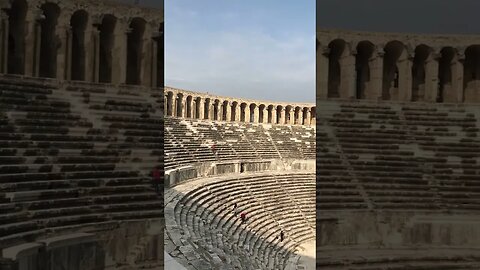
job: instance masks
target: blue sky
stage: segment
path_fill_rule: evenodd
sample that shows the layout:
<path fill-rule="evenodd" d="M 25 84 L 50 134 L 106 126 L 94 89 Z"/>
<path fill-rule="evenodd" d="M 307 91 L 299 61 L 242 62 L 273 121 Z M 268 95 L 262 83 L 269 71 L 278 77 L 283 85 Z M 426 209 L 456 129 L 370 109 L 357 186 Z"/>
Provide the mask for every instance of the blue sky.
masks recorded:
<path fill-rule="evenodd" d="M 165 61 L 166 85 L 190 90 L 207 91 L 214 94 L 248 98 L 282 101 L 315 102 L 315 0 L 309 0 L 194 0 L 170 0 L 165 2 Z"/>

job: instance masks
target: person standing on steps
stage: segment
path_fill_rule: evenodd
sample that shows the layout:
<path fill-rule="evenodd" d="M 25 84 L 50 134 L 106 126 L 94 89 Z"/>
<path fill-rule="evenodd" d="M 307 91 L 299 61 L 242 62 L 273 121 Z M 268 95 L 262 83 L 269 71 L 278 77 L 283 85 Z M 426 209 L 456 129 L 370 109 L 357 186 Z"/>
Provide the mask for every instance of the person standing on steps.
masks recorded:
<path fill-rule="evenodd" d="M 280 233 L 280 242 L 283 242 L 284 238 L 284 233 L 282 230 Z"/>
<path fill-rule="evenodd" d="M 211 147 L 211 149 L 214 155 L 217 155 L 216 146 L 214 143 Z"/>
<path fill-rule="evenodd" d="M 161 175 L 160 171 L 158 167 L 155 167 L 152 173 L 152 180 L 156 193 L 160 195 L 160 189 Z"/>
<path fill-rule="evenodd" d="M 243 224 L 247 219 L 245 211 L 244 213 L 243 211 L 240 215 L 240 217 L 242 221 Z"/>

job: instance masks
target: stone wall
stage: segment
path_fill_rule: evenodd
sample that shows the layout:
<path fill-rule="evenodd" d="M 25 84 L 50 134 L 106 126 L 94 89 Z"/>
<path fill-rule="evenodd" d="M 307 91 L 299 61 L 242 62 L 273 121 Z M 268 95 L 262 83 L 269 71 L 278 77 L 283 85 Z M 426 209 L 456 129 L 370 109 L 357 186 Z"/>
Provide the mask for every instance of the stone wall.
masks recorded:
<path fill-rule="evenodd" d="M 446 102 L 452 103 L 475 102 L 480 102 L 480 96 L 477 92 L 480 88 L 480 36 L 468 35 L 430 35 L 358 32 L 335 30 L 318 30 L 316 43 L 317 53 L 317 99 L 359 99 L 405 101 Z"/>
<path fill-rule="evenodd" d="M 165 115 L 185 118 L 200 119 L 205 119 L 217 121 L 259 123 L 276 124 L 303 125 L 314 126 L 316 117 L 315 108 L 315 104 L 309 103 L 302 103 L 298 104 L 282 102 L 261 101 L 219 96 L 167 87 L 165 89 Z"/>
<path fill-rule="evenodd" d="M 142 7 L 101 0 L 14 0 L 0 2 L 0 73 L 81 81 L 106 83 L 140 85 L 152 87 L 163 86 L 163 10 Z"/>

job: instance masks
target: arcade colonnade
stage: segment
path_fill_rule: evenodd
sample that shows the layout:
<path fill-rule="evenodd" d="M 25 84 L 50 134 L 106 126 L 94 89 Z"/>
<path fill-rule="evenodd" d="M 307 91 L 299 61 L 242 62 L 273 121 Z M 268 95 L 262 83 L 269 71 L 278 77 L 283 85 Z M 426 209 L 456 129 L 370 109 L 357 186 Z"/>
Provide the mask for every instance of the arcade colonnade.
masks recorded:
<path fill-rule="evenodd" d="M 163 86 L 163 10 L 151 9 L 102 0 L 5 0 L 0 2 L 0 73 L 52 78 L 63 80 L 75 80 L 98 83 L 127 84 L 151 87 Z"/>
<path fill-rule="evenodd" d="M 316 114 L 316 109 L 314 104 L 297 104 L 277 103 L 247 100 L 241 100 L 233 98 L 216 96 L 165 87 L 165 115 L 175 117 L 219 121 L 256 123 L 273 124 L 300 125 L 315 126 Z"/>
<path fill-rule="evenodd" d="M 441 36 L 427 35 L 423 36 L 406 34 L 372 33 L 347 32 L 327 30 L 317 32 L 317 91 L 319 99 L 328 99 L 332 98 L 407 101 L 442 102 L 460 103 L 465 102 L 480 102 L 480 36 Z"/>

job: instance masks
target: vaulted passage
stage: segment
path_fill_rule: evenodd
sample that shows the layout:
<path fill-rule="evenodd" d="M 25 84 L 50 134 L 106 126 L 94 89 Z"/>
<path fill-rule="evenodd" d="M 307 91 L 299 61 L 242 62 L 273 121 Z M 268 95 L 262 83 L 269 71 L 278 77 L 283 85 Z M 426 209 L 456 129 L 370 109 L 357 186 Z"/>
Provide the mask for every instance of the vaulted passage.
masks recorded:
<path fill-rule="evenodd" d="M 111 83 L 112 79 L 112 52 L 114 44 L 114 34 L 116 23 L 116 18 L 111 15 L 105 15 L 99 28 L 100 34 L 99 57 L 99 82 L 106 83 Z"/>
<path fill-rule="evenodd" d="M 72 31 L 72 44 L 71 71 L 71 80 L 85 80 L 85 32 L 88 20 L 88 16 L 87 11 L 81 10 L 75 12 L 72 17 L 70 23 Z"/>
<path fill-rule="evenodd" d="M 358 44 L 357 48 L 356 63 L 356 99 L 365 99 L 365 93 L 367 86 L 368 82 L 370 82 L 370 60 L 373 54 L 374 46 L 371 42 L 363 41 Z"/>
<path fill-rule="evenodd" d="M 430 52 L 430 48 L 425 45 L 419 45 L 415 50 L 415 55 L 413 60 L 412 73 L 412 101 L 423 101 L 425 96 L 426 69 L 426 61 L 429 56 Z"/>
<path fill-rule="evenodd" d="M 127 76 L 126 83 L 136 85 L 140 84 L 141 80 L 141 69 L 143 49 L 143 38 L 145 30 L 145 20 L 141 18 L 134 18 L 130 24 L 130 31 L 127 38 Z"/>
<path fill-rule="evenodd" d="M 59 42 L 56 35 L 56 29 L 58 17 L 60 13 L 60 9 L 56 4 L 50 3 L 46 3 L 41 6 L 41 10 L 43 11 L 44 18 L 41 22 L 41 40 L 40 55 L 39 76 L 44 77 L 55 78 L 57 70 L 57 49 L 59 45 Z"/>
<path fill-rule="evenodd" d="M 399 86 L 400 74 L 399 67 L 399 63 L 404 52 L 404 46 L 401 42 L 393 41 L 388 43 L 385 47 L 385 53 L 383 67 L 383 76 L 382 99 L 385 100 L 390 100 L 393 91 L 398 90 Z"/>
<path fill-rule="evenodd" d="M 25 58 L 25 20 L 27 9 L 27 4 L 25 0 L 15 0 L 12 2 L 12 6 L 9 13 L 9 26 L 8 49 L 8 65 L 7 69 L 9 74 L 24 74 Z"/>
<path fill-rule="evenodd" d="M 471 89 L 480 89 L 480 45 L 474 45 L 469 47 L 465 50 L 465 54 L 464 77 L 464 89 L 470 88 Z"/>
<path fill-rule="evenodd" d="M 328 87 L 328 98 L 336 98 L 340 97 L 341 70 L 340 62 L 341 58 L 344 53 L 345 49 L 345 41 L 341 40 L 333 40 L 329 45 L 330 50 L 329 59 Z"/>
<path fill-rule="evenodd" d="M 446 95 L 453 95 L 452 82 L 452 67 L 455 51 L 452 47 L 446 47 L 448 48 L 443 48 L 441 52 L 441 56 L 439 64 L 439 89 L 436 100 L 438 102 L 443 102 Z"/>

